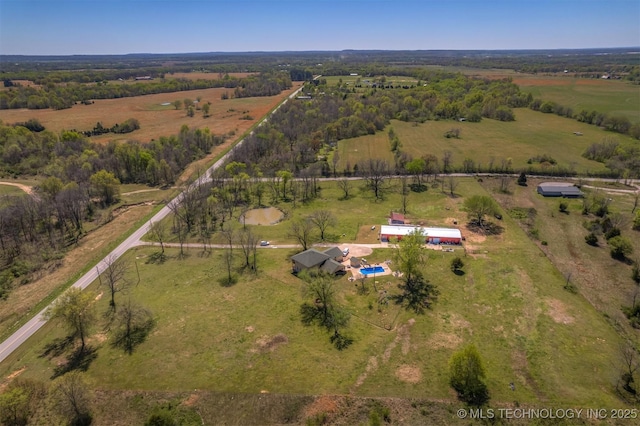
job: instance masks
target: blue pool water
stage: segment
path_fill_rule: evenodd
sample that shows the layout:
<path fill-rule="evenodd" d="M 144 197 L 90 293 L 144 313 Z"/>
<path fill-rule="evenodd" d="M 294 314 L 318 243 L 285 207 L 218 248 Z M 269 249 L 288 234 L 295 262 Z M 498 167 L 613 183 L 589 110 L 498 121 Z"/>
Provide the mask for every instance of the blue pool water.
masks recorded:
<path fill-rule="evenodd" d="M 360 273 L 366 276 L 369 275 L 376 273 L 380 273 L 384 272 L 384 268 L 380 266 L 377 266 L 373 267 L 368 267 L 362 268 L 360 269 Z"/>

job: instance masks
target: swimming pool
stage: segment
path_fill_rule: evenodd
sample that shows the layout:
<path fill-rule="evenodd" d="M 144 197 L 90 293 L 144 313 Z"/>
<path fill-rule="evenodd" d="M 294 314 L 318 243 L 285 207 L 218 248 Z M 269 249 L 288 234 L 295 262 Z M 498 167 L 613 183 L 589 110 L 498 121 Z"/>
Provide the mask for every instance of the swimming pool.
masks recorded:
<path fill-rule="evenodd" d="M 384 272 L 384 268 L 380 266 L 375 266 L 373 267 L 368 267 L 362 268 L 360 269 L 360 273 L 366 276 L 371 274 L 380 273 Z"/>

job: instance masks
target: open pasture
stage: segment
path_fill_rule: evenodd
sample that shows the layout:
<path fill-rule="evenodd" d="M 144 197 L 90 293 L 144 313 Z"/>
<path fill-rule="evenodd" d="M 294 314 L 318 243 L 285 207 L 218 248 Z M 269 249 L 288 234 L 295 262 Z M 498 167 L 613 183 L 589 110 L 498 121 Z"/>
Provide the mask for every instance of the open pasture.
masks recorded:
<path fill-rule="evenodd" d="M 467 158 L 487 168 L 492 159 L 494 169 L 500 167 L 502 160 L 511 159 L 513 169 L 528 168 L 527 160 L 538 155 L 546 154 L 554 158 L 560 167 L 571 168 L 580 173 L 605 171 L 604 165 L 581 156 L 587 147 L 606 138 L 613 138 L 623 143 L 634 143 L 630 137 L 605 131 L 596 127 L 551 114 L 545 114 L 525 108 L 515 109 L 516 120 L 512 122 L 502 122 L 485 118 L 479 123 L 448 121 L 432 121 L 416 124 L 392 120 L 391 124 L 399 138 L 402 145 L 400 149 L 416 158 L 431 153 L 441 160 L 445 150 L 452 151 L 452 163 L 455 169 L 461 169 L 463 161 Z M 343 170 L 348 161 L 352 166 L 359 161 L 366 161 L 369 157 L 386 159 L 393 165 L 393 154 L 390 149 L 387 127 L 384 132 L 340 141 L 338 145 L 339 159 L 338 170 Z M 460 138 L 447 138 L 443 135 L 452 128 L 460 129 Z M 577 136 L 572 132 L 581 132 L 583 136 Z"/>
<path fill-rule="evenodd" d="M 512 194 L 494 194 L 496 198 L 507 212 L 511 209 L 535 209 L 535 217 L 529 226 L 527 219 L 519 220 L 524 229 L 538 237 L 531 239 L 570 282 L 576 286 L 578 292 L 584 297 L 616 327 L 631 336 L 638 334 L 631 326 L 620 307 L 632 305 L 633 294 L 637 287 L 631 279 L 632 265 L 611 258 L 610 249 L 603 235 L 599 234 L 599 245 L 594 247 L 585 243 L 585 237 L 589 232 L 583 225 L 597 218 L 593 215 L 582 215 L 583 199 L 571 199 L 545 198 L 536 193 L 535 187 L 546 179 L 529 179 L 527 187 L 512 185 Z M 640 232 L 632 230 L 634 194 L 611 191 L 605 185 L 601 187 L 581 187 L 587 195 L 597 193 L 609 199 L 609 211 L 621 218 L 620 225 L 621 234 L 630 240 L 634 248 L 631 258 L 636 260 L 640 249 Z M 485 179 L 484 186 L 496 190 L 498 186 L 497 180 Z M 566 213 L 560 213 L 559 208 L 560 201 L 566 203 L 568 207 Z M 548 245 L 542 245 L 540 241 L 546 241 Z M 593 182 L 584 182 L 590 186 Z"/>
<path fill-rule="evenodd" d="M 362 88 L 366 88 L 372 84 L 379 81 L 382 76 L 347 75 L 349 76 L 342 75 L 344 76 L 323 76 L 322 79 L 326 79 L 329 86 L 335 86 L 341 81 L 345 84 L 353 87 L 358 83 L 362 85 Z M 409 76 L 384 76 L 384 84 L 396 86 L 397 85 L 414 85 L 417 83 L 417 79 Z"/>
<path fill-rule="evenodd" d="M 423 315 L 401 309 L 392 303 L 378 307 L 372 281 L 367 281 L 368 294 L 360 294 L 348 275 L 335 280 L 338 302 L 353 314 L 346 334 L 354 339 L 353 345 L 340 352 L 329 343 L 329 332 L 317 327 L 304 327 L 300 321 L 303 282 L 291 274 L 289 257 L 297 250 L 266 248 L 259 250 L 259 275 L 237 273 L 240 279 L 234 286 L 221 286 L 225 273 L 222 250 L 204 254 L 200 248 L 189 248 L 187 258 L 178 259 L 178 249 L 167 249 L 168 259 L 163 263 L 146 263 L 159 248 L 139 247 L 125 257 L 138 268 L 129 268 L 129 280 L 140 283 L 115 297 L 118 304 L 130 299 L 153 311 L 157 325 L 130 356 L 110 344 L 110 336 L 103 325 L 96 327 L 88 345 L 96 350 L 85 374 L 91 386 L 98 390 L 174 391 L 183 392 L 195 389 L 220 393 L 333 394 L 410 398 L 430 398 L 457 404 L 448 383 L 448 360 L 452 353 L 467 343 L 475 342 L 485 362 L 492 405 L 527 404 L 579 407 L 621 407 L 612 389 L 619 373 L 616 363 L 620 338 L 604 317 L 581 295 L 563 290 L 564 276 L 507 214 L 499 224 L 504 231 L 498 236 L 467 235 L 467 255 L 458 247 L 455 253 L 428 251 L 424 274 L 441 290 L 437 303 Z M 65 360 L 65 356 L 41 356 L 47 344 L 65 335 L 62 329 L 50 324 L 0 366 L 2 377 L 26 366 L 20 376 L 47 381 Z M 472 179 L 461 180 L 457 198 L 449 198 L 432 189 L 416 195 L 408 207 L 413 216 L 432 220 L 432 225 L 446 225 L 448 217 L 465 218 L 461 208 L 464 197 L 488 193 Z M 339 222 L 348 220 L 358 205 L 375 203 L 358 196 L 349 200 L 332 202 Z M 108 291 L 94 283 L 90 289 L 102 297 L 96 297 L 95 308 L 100 314 L 108 310 Z M 453 274 L 448 267 L 455 254 L 463 257 L 466 266 L 464 275 Z M 392 257 L 392 249 L 377 249 L 367 258 L 371 262 L 381 262 Z M 377 277 L 379 289 L 397 292 L 395 277 Z M 391 331 L 379 325 L 391 324 Z"/>
<path fill-rule="evenodd" d="M 97 100 L 91 105 L 74 105 L 71 109 L 59 110 L 29 110 L 25 109 L 0 111 L 0 119 L 6 123 L 23 122 L 33 118 L 37 119 L 49 130 L 56 132 L 74 129 L 80 131 L 91 130 L 99 121 L 107 128 L 131 118 L 139 119 L 140 129 L 129 134 L 117 135 L 112 133 L 91 137 L 93 141 L 107 142 L 111 140 L 139 140 L 144 142 L 164 136 L 169 136 L 177 133 L 182 125 L 192 127 L 207 127 L 215 134 L 223 134 L 234 131 L 241 135 L 283 99 L 299 87 L 300 83 L 294 83 L 293 88 L 276 96 L 221 100 L 222 95 L 226 93 L 233 96 L 233 89 L 217 88 L 147 95 L 135 97 L 115 99 Z M 188 98 L 194 101 L 200 96 L 202 103 L 211 102 L 210 116 L 205 118 L 200 110 L 196 111 L 194 117 L 188 117 L 184 109 L 176 110 L 173 106 L 164 104 Z M 245 119 L 249 115 L 252 119 Z"/>
<path fill-rule="evenodd" d="M 522 74 L 513 77 L 513 82 L 519 86 L 521 90 L 545 101 L 553 101 L 565 107 L 572 108 L 575 115 L 582 110 L 602 112 L 611 115 L 619 115 L 627 117 L 633 123 L 640 123 L 640 86 L 618 80 L 596 79 L 587 79 L 568 76 L 537 76 Z"/>

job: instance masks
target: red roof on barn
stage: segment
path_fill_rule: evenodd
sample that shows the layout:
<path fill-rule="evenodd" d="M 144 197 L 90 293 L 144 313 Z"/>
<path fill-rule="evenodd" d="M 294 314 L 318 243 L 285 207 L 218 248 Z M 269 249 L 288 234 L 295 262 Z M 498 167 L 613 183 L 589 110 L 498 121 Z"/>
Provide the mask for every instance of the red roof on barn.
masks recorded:
<path fill-rule="evenodd" d="M 403 214 L 394 212 L 391 212 L 390 219 L 394 221 L 400 221 L 404 222 L 405 218 L 405 217 Z"/>

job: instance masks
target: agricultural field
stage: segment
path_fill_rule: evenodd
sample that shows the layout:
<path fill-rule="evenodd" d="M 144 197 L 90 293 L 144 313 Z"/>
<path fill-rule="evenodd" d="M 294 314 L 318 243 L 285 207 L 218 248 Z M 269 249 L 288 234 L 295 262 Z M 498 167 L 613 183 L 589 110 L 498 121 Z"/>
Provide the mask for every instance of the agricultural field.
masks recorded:
<path fill-rule="evenodd" d="M 128 98 L 96 100 L 90 105 L 74 105 L 71 109 L 59 110 L 48 109 L 38 110 L 0 110 L 0 119 L 5 123 L 23 122 L 35 118 L 47 129 L 56 132 L 74 129 L 80 131 L 91 130 L 99 121 L 107 128 L 131 118 L 137 119 L 140 123 L 140 129 L 124 135 L 116 135 L 109 133 L 92 137 L 93 141 L 128 140 L 133 139 L 145 142 L 164 136 L 169 136 L 177 133 L 182 125 L 186 125 L 192 128 L 201 128 L 208 127 L 212 133 L 220 135 L 232 132 L 242 134 L 279 103 L 283 98 L 297 89 L 301 83 L 297 82 L 291 89 L 276 96 L 232 99 L 221 100 L 224 93 L 233 94 L 233 89 L 217 88 L 148 95 Z M 203 117 L 202 111 L 198 110 L 193 117 L 188 117 L 184 109 L 177 110 L 170 104 L 176 100 L 190 99 L 195 100 L 200 97 L 202 103 L 211 102 L 209 117 Z"/>
<path fill-rule="evenodd" d="M 545 114 L 525 108 L 515 109 L 516 120 L 512 122 L 503 122 L 484 118 L 480 123 L 445 121 L 430 121 L 423 123 L 410 123 L 393 120 L 385 131 L 370 135 L 339 141 L 338 146 L 339 159 L 338 170 L 342 170 L 348 162 L 351 166 L 370 157 L 387 159 L 393 165 L 393 154 L 390 149 L 388 130 L 391 126 L 398 136 L 402 145 L 400 150 L 416 157 L 431 153 L 441 159 L 445 150 L 451 151 L 453 167 L 460 170 L 465 159 L 469 158 L 486 168 L 492 160 L 494 169 L 500 167 L 503 160 L 511 159 L 513 169 L 528 168 L 527 159 L 540 155 L 547 154 L 556 160 L 558 165 L 581 173 L 606 171 L 604 164 L 584 158 L 582 154 L 589 145 L 599 142 L 606 138 L 612 138 L 624 144 L 638 143 L 628 136 L 607 132 L 594 126 L 550 114 Z M 446 138 L 445 133 L 453 128 L 460 129 L 460 138 Z M 583 136 L 576 136 L 573 132 L 581 132 Z"/>
<path fill-rule="evenodd" d="M 369 77 L 361 75 L 354 76 L 350 75 L 346 76 L 323 76 L 322 79 L 326 79 L 328 86 L 336 86 L 340 81 L 344 84 L 353 88 L 358 82 L 365 88 L 383 78 L 384 78 L 384 84 L 396 86 L 397 85 L 414 85 L 418 82 L 415 78 L 407 76 L 379 76 Z"/>
<path fill-rule="evenodd" d="M 513 82 L 519 86 L 521 90 L 545 101 L 552 101 L 566 107 L 572 108 L 574 113 L 578 113 L 583 109 L 601 112 L 611 115 L 619 115 L 627 117 L 633 123 L 640 123 L 640 86 L 631 84 L 625 81 L 601 79 L 588 79 L 566 76 L 541 76 L 520 75 L 513 77 Z"/>
<path fill-rule="evenodd" d="M 530 74 L 504 69 L 480 69 L 461 67 L 429 67 L 453 72 L 457 72 L 474 77 L 495 79 L 500 78 L 510 78 L 524 93 L 531 93 L 534 97 L 547 101 L 551 101 L 572 109 L 575 115 L 584 109 L 591 111 L 592 110 L 612 115 L 621 115 L 626 117 L 633 123 L 640 123 L 640 86 L 622 80 L 593 78 L 581 78 L 572 73 Z"/>
<path fill-rule="evenodd" d="M 303 282 L 291 274 L 290 257 L 296 249 L 267 247 L 259 249 L 258 275 L 236 269 L 238 283 L 225 286 L 222 249 L 207 253 L 193 246 L 182 259 L 177 249 L 167 249 L 167 261 L 155 263 L 158 247 L 140 247 L 128 252 L 130 289 L 115 296 L 119 306 L 130 300 L 152 311 L 156 324 L 130 355 L 113 345 L 104 314 L 109 308 L 108 290 L 95 282 L 90 288 L 99 320 L 89 339 L 89 356 L 82 361 L 83 374 L 96 396 L 95 424 L 141 424 L 155 407 L 169 402 L 185 416 L 196 410 L 204 423 L 302 423 L 323 412 L 327 420 L 350 425 L 367 422 L 373 405 L 362 398 L 374 397 L 387 409 L 393 424 L 429 423 L 470 424 L 455 417 L 455 410 L 461 407 L 448 383 L 448 361 L 452 353 L 468 343 L 476 344 L 486 365 L 491 407 L 624 407 L 613 390 L 621 370 L 617 361 L 622 340 L 609 320 L 590 303 L 589 294 L 566 291 L 564 271 L 505 211 L 499 224 L 499 235 L 479 235 L 467 230 L 462 203 L 470 195 L 494 195 L 492 182 L 479 183 L 470 178 L 461 178 L 453 198 L 432 187 L 422 193 L 410 193 L 407 217 L 414 223 L 445 227 L 458 220 L 466 237 L 464 248 L 456 247 L 453 253 L 429 249 L 424 274 L 441 291 L 436 303 L 422 315 L 393 304 L 379 305 L 377 289 L 397 293 L 398 279 L 387 275 L 367 282 L 364 294 L 344 275 L 333 282 L 339 303 L 353 315 L 345 332 L 355 342 L 341 352 L 331 346 L 327 330 L 301 324 L 299 308 L 303 300 Z M 284 236 L 292 219 L 319 209 L 329 209 L 339 220 L 329 239 L 338 242 L 376 242 L 375 235 L 365 232 L 383 223 L 388 212 L 399 208 L 401 196 L 394 191 L 376 203 L 369 194 L 355 191 L 350 199 L 340 200 L 340 192 L 333 182 L 322 182 L 321 197 L 305 205 L 280 202 L 277 207 L 287 212 L 285 220 L 275 226 L 253 226 L 253 231 L 277 244 L 290 242 Z M 0 375 L 48 381 L 66 368 L 71 349 L 46 352 L 64 340 L 65 331 L 51 322 L 0 366 Z M 539 205 L 540 235 L 548 239 L 548 249 L 570 243 L 569 237 L 542 227 L 558 200 L 544 201 Z M 393 248 L 379 247 L 366 257 L 371 264 L 393 259 Z M 514 192 L 517 202 L 538 202 L 533 183 Z M 454 274 L 448 266 L 455 255 L 464 258 L 464 274 Z M 264 396 L 265 416 L 244 407 L 254 402 L 258 395 Z M 572 203 L 567 218 L 580 221 Z M 359 404 L 363 406 L 360 417 L 348 417 Z M 574 248 L 581 253 L 585 245 L 582 236 Z M 312 402 L 310 395 L 326 395 Z M 127 394 L 126 405 L 118 394 Z"/>

